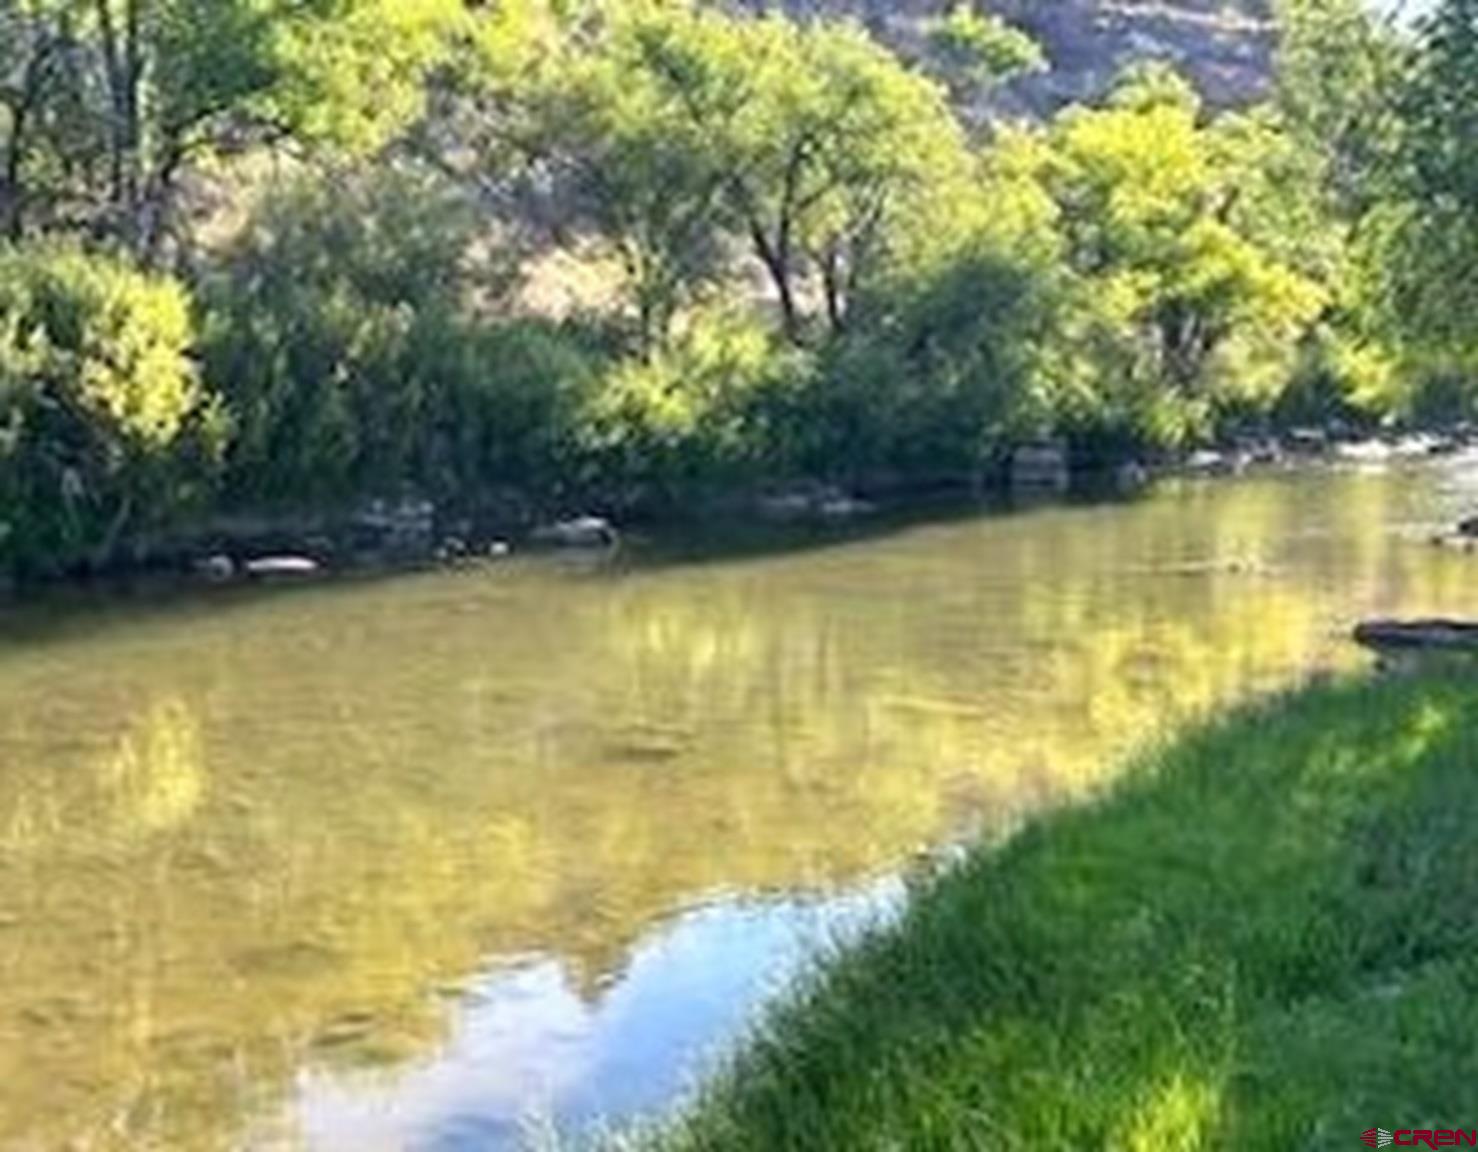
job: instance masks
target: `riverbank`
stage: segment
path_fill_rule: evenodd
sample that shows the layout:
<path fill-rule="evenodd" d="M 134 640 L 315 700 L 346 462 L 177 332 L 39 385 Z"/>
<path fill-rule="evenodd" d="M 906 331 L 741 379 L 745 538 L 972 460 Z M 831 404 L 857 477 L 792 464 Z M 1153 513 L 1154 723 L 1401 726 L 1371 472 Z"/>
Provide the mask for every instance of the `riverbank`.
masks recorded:
<path fill-rule="evenodd" d="M 844 951 L 772 1019 L 681 1120 L 654 1140 L 660 1150 L 1206 1148 L 1269 1149 L 1355 1145 L 1365 1130 L 1478 1128 L 1478 1055 L 1469 1041 L 1478 1024 L 1478 791 L 1478 678 L 1436 674 L 1418 678 L 1365 680 L 1312 689 L 1253 707 L 1147 757 L 1102 803 L 1044 819 L 998 852 L 981 852 L 919 895 L 900 923 Z"/>
<path fill-rule="evenodd" d="M 123 541 L 107 558 L 89 556 L 20 578 L 0 563 L 0 605 L 52 587 L 122 586 L 134 582 L 182 587 L 310 576 L 393 573 L 503 559 L 515 551 L 568 547 L 609 550 L 627 527 L 652 536 L 772 535 L 796 529 L 837 528 L 859 530 L 939 512 L 1132 497 L 1157 480 L 1175 477 L 1228 478 L 1259 472 L 1418 461 L 1449 456 L 1476 444 L 1470 428 L 1369 439 L 1340 439 L 1319 429 L 1296 429 L 1280 437 L 1246 438 L 1176 457 L 1156 460 L 1079 458 L 1061 444 L 1022 449 L 1031 467 L 1003 466 L 989 477 L 954 477 L 924 481 L 882 476 L 847 487 L 811 479 L 703 492 L 661 509 L 601 500 L 541 506 L 527 494 L 508 491 L 491 503 L 455 510 L 415 496 L 307 511 L 223 513 Z"/>

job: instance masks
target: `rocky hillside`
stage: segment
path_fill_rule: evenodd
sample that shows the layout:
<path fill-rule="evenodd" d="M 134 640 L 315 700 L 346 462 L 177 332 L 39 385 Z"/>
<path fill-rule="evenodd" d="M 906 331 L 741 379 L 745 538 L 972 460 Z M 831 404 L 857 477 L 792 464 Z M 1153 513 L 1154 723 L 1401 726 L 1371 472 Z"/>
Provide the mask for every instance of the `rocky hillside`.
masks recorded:
<path fill-rule="evenodd" d="M 1268 0 L 990 0 L 988 8 L 1032 34 L 1045 48 L 1052 66 L 1047 73 L 1018 82 L 1004 97 L 1008 106 L 1041 112 L 1098 95 L 1126 63 L 1152 58 L 1173 63 L 1194 79 L 1209 102 L 1220 107 L 1256 100 L 1269 81 L 1273 39 Z M 781 8 L 795 17 L 855 16 L 878 36 L 908 56 L 921 51 L 925 22 L 947 10 L 954 0 L 742 0 L 751 9 Z"/>

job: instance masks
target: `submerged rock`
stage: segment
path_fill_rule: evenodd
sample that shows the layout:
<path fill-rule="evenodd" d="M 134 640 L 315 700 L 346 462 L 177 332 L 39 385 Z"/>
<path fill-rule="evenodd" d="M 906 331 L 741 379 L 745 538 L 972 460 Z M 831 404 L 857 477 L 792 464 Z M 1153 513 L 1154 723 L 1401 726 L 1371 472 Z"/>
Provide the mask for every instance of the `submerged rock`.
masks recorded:
<path fill-rule="evenodd" d="M 1458 532 L 1449 533 L 1439 532 L 1430 537 L 1430 542 L 1434 547 L 1445 548 L 1470 553 L 1478 546 L 1478 537 L 1470 537 Z"/>

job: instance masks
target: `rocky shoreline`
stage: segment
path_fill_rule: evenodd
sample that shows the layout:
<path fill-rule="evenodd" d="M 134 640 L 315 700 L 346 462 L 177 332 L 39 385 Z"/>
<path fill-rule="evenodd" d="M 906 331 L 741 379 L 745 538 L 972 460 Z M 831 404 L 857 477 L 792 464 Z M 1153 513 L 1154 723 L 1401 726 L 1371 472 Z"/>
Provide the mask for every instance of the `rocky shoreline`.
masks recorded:
<path fill-rule="evenodd" d="M 300 515 L 224 516 L 175 534 L 135 541 L 115 563 L 96 570 L 63 572 L 37 586 L 157 576 L 205 585 L 314 579 L 340 573 L 400 571 L 501 561 L 523 551 L 558 550 L 611 553 L 619 547 L 623 534 L 615 516 L 581 508 L 542 518 L 522 502 L 507 500 L 483 515 L 452 514 L 412 494 L 397 500 L 375 499 L 351 510 Z M 682 514 L 736 522 L 826 526 L 857 521 L 945 494 L 979 497 L 994 494 L 1020 500 L 1055 499 L 1079 489 L 1130 496 L 1160 478 L 1175 476 L 1223 477 L 1263 470 L 1326 466 L 1372 466 L 1444 456 L 1478 446 L 1478 429 L 1462 429 L 1360 438 L 1322 429 L 1296 428 L 1277 436 L 1247 437 L 1162 460 L 1123 459 L 1109 464 L 1077 458 L 1066 442 L 1049 440 L 1023 444 L 994 473 L 920 488 L 876 479 L 853 488 L 811 479 L 775 485 L 757 492 L 729 494 Z M 1477 514 L 1433 540 L 1471 550 L 1478 545 Z M 15 598 L 16 587 L 0 579 L 0 598 Z"/>

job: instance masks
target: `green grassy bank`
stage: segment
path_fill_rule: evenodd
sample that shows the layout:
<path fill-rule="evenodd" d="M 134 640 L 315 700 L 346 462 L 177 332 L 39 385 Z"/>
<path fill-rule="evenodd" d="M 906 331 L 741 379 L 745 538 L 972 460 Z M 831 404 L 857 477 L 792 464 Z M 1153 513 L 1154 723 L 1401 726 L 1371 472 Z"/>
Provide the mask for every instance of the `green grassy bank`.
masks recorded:
<path fill-rule="evenodd" d="M 1229 1149 L 1356 1148 L 1365 1128 L 1478 1128 L 1478 676 L 1447 675 L 1323 687 L 1258 706 L 1150 756 L 1104 802 L 1042 821 L 998 852 L 983 852 L 921 894 L 899 924 L 844 952 L 781 1011 L 680 1122 L 656 1138 L 662 1149 L 849 1149 Z"/>

